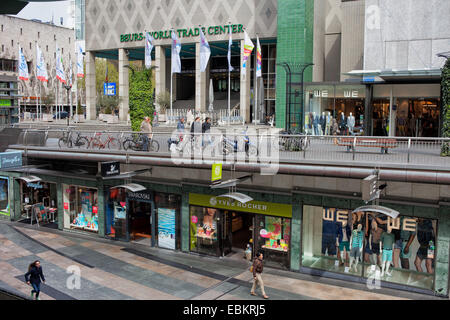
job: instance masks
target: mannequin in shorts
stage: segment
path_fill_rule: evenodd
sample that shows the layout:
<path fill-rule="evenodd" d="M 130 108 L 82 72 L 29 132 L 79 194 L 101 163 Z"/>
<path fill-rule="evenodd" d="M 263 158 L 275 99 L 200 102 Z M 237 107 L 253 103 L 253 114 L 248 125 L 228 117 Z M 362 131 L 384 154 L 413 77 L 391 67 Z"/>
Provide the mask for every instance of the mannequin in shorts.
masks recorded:
<path fill-rule="evenodd" d="M 349 226 L 348 225 L 347 221 L 343 221 L 341 225 L 337 225 L 338 230 L 337 231 L 336 245 L 339 249 L 340 255 L 340 265 L 344 265 L 347 260 L 348 259 L 346 259 L 350 250 L 350 246 L 351 230 Z"/>
<path fill-rule="evenodd" d="M 355 261 L 354 268 L 355 272 L 357 272 L 357 267 L 359 260 L 361 256 L 363 245 L 364 232 L 362 230 L 362 225 L 363 224 L 359 223 L 356 229 L 352 231 L 352 235 L 350 241 L 350 261 L 349 268 L 350 270 L 353 264 L 353 261 Z"/>
<path fill-rule="evenodd" d="M 380 252 L 382 255 L 382 271 L 381 276 L 384 276 L 385 271 L 388 276 L 391 276 L 391 273 L 389 273 L 389 268 L 392 261 L 392 253 L 393 245 L 395 241 L 395 237 L 390 227 L 387 227 L 387 232 L 383 232 L 380 239 Z"/>

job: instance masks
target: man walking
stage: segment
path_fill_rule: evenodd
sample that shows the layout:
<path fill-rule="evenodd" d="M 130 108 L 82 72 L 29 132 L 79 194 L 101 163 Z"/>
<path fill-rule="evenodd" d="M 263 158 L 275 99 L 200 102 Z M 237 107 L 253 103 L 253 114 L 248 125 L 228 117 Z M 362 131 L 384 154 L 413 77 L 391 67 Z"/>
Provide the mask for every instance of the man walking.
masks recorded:
<path fill-rule="evenodd" d="M 152 127 L 150 121 L 150 119 L 147 115 L 142 122 L 140 127 L 140 131 L 144 133 L 147 133 L 142 135 L 143 143 L 143 149 L 144 151 L 148 151 L 149 141 L 152 137 Z"/>
<path fill-rule="evenodd" d="M 264 298 L 266 299 L 270 298 L 265 294 L 264 288 L 264 284 L 261 275 L 263 271 L 263 253 L 260 251 L 254 259 L 253 266 L 253 285 L 251 289 L 251 293 L 249 294 L 256 296 L 255 290 L 257 284 L 258 282 L 262 292 Z"/>

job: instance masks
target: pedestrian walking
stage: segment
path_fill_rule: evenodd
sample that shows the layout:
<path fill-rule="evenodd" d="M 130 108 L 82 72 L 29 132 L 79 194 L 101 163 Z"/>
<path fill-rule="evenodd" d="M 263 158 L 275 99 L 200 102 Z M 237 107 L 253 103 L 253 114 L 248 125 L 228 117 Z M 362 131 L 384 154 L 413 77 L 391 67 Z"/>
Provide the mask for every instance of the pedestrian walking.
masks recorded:
<path fill-rule="evenodd" d="M 33 294 L 36 293 L 35 300 L 39 300 L 41 278 L 43 283 L 45 283 L 45 278 L 43 274 L 42 268 L 40 265 L 40 261 L 37 260 L 35 261 L 29 265 L 28 271 L 25 275 L 25 280 L 27 284 L 32 286 L 33 290 L 31 290 L 31 296 L 33 299 Z"/>
<path fill-rule="evenodd" d="M 141 123 L 140 130 L 140 131 L 144 133 L 142 136 L 143 144 L 143 149 L 144 151 L 148 151 L 149 141 L 149 139 L 152 139 L 152 126 L 150 122 L 150 119 L 147 115 Z"/>
<path fill-rule="evenodd" d="M 250 294 L 256 296 L 255 290 L 257 285 L 258 283 L 260 287 L 264 298 L 266 299 L 270 298 L 265 294 L 264 288 L 264 284 L 261 275 L 263 271 L 263 253 L 260 251 L 254 259 L 252 267 L 253 279 L 253 286 L 252 286 Z"/>

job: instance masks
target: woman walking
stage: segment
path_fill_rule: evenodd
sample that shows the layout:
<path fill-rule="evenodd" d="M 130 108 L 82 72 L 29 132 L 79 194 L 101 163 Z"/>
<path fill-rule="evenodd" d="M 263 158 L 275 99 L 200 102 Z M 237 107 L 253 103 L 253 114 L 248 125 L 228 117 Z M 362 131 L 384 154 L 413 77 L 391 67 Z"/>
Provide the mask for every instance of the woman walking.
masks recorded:
<path fill-rule="evenodd" d="M 42 268 L 40 265 L 40 261 L 36 260 L 29 266 L 28 271 L 25 275 L 25 279 L 27 284 L 32 286 L 33 290 L 31 290 L 31 297 L 33 297 L 33 293 L 36 293 L 35 299 L 39 301 L 39 297 L 41 280 L 42 278 L 42 282 L 45 283 L 45 278 L 43 274 Z"/>

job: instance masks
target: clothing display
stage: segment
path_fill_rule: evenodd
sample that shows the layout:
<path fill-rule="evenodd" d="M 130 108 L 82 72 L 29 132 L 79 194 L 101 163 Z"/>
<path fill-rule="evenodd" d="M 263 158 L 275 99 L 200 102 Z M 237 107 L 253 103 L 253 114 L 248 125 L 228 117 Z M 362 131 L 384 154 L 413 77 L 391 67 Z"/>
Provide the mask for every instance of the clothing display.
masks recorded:
<path fill-rule="evenodd" d="M 350 134 L 353 135 L 353 131 L 355 126 L 355 120 L 354 116 L 350 115 L 347 120 L 347 124 L 349 131 Z"/>
<path fill-rule="evenodd" d="M 383 246 L 382 251 L 382 261 L 392 261 L 392 251 L 393 245 L 395 241 L 395 235 L 391 233 L 385 232 L 383 232 L 381 236 L 380 240 Z"/>

